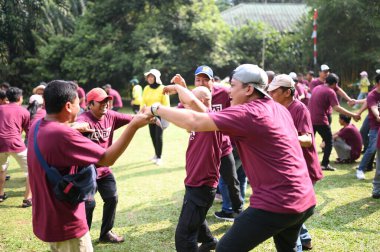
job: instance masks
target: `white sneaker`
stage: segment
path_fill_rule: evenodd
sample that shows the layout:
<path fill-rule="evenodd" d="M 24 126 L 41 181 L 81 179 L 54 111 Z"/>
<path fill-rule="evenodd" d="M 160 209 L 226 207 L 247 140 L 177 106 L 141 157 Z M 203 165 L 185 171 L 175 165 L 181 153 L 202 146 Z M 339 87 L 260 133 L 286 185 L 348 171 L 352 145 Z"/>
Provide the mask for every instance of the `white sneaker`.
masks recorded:
<path fill-rule="evenodd" d="M 149 160 L 153 163 L 156 163 L 157 159 L 157 156 L 155 155 Z"/>
<path fill-rule="evenodd" d="M 161 158 L 157 158 L 155 164 L 158 166 L 162 165 L 162 159 Z"/>
<path fill-rule="evenodd" d="M 365 178 L 364 172 L 362 170 L 358 170 L 357 169 L 356 174 L 357 179 L 362 180 L 366 179 Z"/>

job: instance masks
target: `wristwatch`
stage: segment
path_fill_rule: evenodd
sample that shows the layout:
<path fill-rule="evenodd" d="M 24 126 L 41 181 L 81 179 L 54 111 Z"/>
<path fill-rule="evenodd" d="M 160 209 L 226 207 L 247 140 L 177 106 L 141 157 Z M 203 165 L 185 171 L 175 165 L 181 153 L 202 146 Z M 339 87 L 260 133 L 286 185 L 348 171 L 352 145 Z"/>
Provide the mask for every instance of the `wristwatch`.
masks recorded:
<path fill-rule="evenodd" d="M 157 113 L 158 110 L 161 104 L 159 103 L 155 103 L 151 105 L 151 111 L 152 115 L 157 116 L 158 116 Z"/>

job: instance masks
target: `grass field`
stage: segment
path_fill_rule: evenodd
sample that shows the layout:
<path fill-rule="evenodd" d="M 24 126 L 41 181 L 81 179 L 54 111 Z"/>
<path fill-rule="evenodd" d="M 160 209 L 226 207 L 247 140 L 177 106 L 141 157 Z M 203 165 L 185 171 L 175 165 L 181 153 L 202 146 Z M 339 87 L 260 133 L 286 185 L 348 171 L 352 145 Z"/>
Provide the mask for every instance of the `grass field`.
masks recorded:
<path fill-rule="evenodd" d="M 91 233 L 95 251 L 174 251 L 174 233 L 180 210 L 184 189 L 183 181 L 185 174 L 184 166 L 188 135 L 184 130 L 171 125 L 164 133 L 163 165 L 159 167 L 149 162 L 154 153 L 147 127 L 140 130 L 136 135 L 128 149 L 116 163 L 113 168 L 118 184 L 119 200 L 114 231 L 125 236 L 126 242 L 119 245 L 101 244 L 97 243 L 101 223 L 102 205 L 101 198 L 97 194 L 97 207 L 94 213 L 93 227 Z M 315 186 L 318 202 L 315 214 L 306 223 L 313 238 L 314 251 L 380 251 L 379 231 L 380 227 L 380 200 L 375 200 L 371 198 L 373 171 L 366 174 L 367 179 L 363 181 L 357 180 L 355 176 L 356 163 L 351 165 L 335 165 L 339 170 L 332 172 L 324 172 L 325 178 Z M 20 207 L 24 190 L 24 181 L 23 172 L 12 158 L 9 173 L 12 179 L 6 183 L 6 191 L 10 197 L 0 205 L 0 211 L 2 219 L 0 223 L 0 251 L 48 251 L 49 247 L 34 236 L 31 224 L 31 208 L 24 209 Z M 216 202 L 207 215 L 207 219 L 213 233 L 220 238 L 231 225 L 231 223 L 217 220 L 212 214 L 222 206 Z M 254 251 L 275 251 L 273 240 L 269 240 L 258 247 Z M 334 131 L 339 129 L 337 114 L 333 115 L 333 127 Z M 330 160 L 335 160 L 336 155 L 334 150 Z M 246 200 L 252 191 L 248 187 Z M 122 132 L 118 130 L 116 137 Z M 321 140 L 318 135 L 317 142 Z"/>

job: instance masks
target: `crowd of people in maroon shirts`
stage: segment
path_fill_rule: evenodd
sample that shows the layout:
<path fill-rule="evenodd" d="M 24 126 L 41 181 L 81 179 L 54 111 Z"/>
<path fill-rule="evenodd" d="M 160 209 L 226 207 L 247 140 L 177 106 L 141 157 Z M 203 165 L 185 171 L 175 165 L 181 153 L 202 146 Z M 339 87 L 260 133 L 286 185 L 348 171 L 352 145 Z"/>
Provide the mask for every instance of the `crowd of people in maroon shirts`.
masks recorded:
<path fill-rule="evenodd" d="M 205 65 L 197 67 L 194 73 L 195 88 L 190 92 L 183 77 L 177 73 L 171 80 L 172 84 L 162 88 L 165 94 L 179 94 L 180 106 L 173 108 L 157 103 L 142 109 L 136 116 L 116 112 L 123 107 L 120 95 L 108 84 L 100 88 L 94 88 L 87 93 L 73 81 L 53 81 L 41 84 L 34 88 L 29 100 L 27 109 L 23 107 L 23 91 L 6 83 L 1 84 L 0 99 L 0 203 L 9 197 L 4 190 L 10 156 L 14 157 L 26 173 L 26 187 L 22 207 L 32 207 L 33 231 L 38 238 L 48 243 L 53 251 L 93 251 L 89 233 L 95 204 L 94 198 L 74 206 L 55 198 L 34 150 L 34 132 L 36 121 L 40 121 L 37 136 L 39 149 L 48 164 L 55 167 L 63 174 L 77 173 L 79 167 L 95 164 L 97 168 L 97 188 L 103 201 L 103 215 L 99 241 L 113 243 L 124 242 L 124 238 L 113 232 L 118 197 L 115 178 L 110 167 L 125 150 L 138 129 L 149 124 L 159 124 L 160 120 L 166 120 L 190 132 L 186 160 L 185 194 L 175 234 L 176 251 L 249 251 L 267 239 L 273 237 L 277 251 L 298 251 L 312 249 L 311 237 L 303 223 L 313 214 L 316 203 L 314 184 L 323 178 L 323 172 L 336 170 L 330 163 L 331 152 L 334 147 L 338 157 L 335 163 L 340 164 L 353 163 L 359 159 L 364 144 L 364 154 L 356 173 L 357 179 L 365 179 L 364 172 L 372 169 L 376 152 L 380 147 L 378 140 L 380 92 L 380 73 L 376 74 L 373 90 L 368 92 L 368 96 L 358 100 L 350 98 L 339 85 L 339 76 L 331 71 L 327 65 L 321 65 L 318 78 L 314 78 L 314 72 L 309 71 L 304 81 L 303 75 L 294 73 L 276 75 L 273 71 L 265 71 L 256 65 L 242 64 L 231 73 L 229 87 L 216 83 L 212 69 Z M 214 214 L 217 218 L 235 221 L 227 233 L 219 240 L 212 235 L 205 217 L 219 191 L 222 195 L 223 201 L 222 210 Z M 380 199 L 380 155 L 377 155 L 377 167 L 373 185 L 372 198 Z M 319 133 L 323 141 L 323 159 L 319 163 L 314 133 Z M 253 191 L 247 210 L 243 208 L 247 177 Z M 351 112 L 340 105 L 338 96 L 346 100 L 349 105 L 363 104 L 358 111 Z M 333 110 L 339 113 L 340 130 L 333 134 L 331 128 Z M 351 123 L 351 117 L 357 122 L 368 107 L 368 114 L 360 131 Z M 113 131 L 128 124 L 117 141 L 113 142 Z M 22 131 L 26 134 L 25 142 L 21 139 Z"/>

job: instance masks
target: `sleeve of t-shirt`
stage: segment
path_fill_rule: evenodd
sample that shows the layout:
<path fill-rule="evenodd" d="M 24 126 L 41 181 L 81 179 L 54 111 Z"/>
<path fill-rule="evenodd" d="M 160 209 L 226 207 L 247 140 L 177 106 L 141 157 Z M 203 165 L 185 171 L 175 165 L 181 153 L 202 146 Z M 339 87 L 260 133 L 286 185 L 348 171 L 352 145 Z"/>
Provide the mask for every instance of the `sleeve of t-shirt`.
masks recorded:
<path fill-rule="evenodd" d="M 374 96 L 374 94 L 373 96 L 371 92 L 369 96 L 368 94 L 367 100 L 367 104 L 368 108 L 369 109 L 374 106 L 377 106 L 377 102 Z"/>
<path fill-rule="evenodd" d="M 295 119 L 295 122 L 294 122 L 296 126 L 297 132 L 302 134 L 306 133 L 310 133 L 310 135 L 313 131 L 310 114 L 307 108 L 306 107 L 304 108 L 300 108 L 299 111 L 297 118 L 293 118 Z"/>
<path fill-rule="evenodd" d="M 72 160 L 75 160 L 75 164 L 79 166 L 86 166 L 92 164 L 96 164 L 101 158 L 104 154 L 106 150 L 99 145 L 93 142 L 89 139 L 83 136 L 79 132 L 75 130 L 69 129 L 67 134 L 64 135 L 64 140 L 65 144 L 61 146 L 65 149 L 61 150 L 60 154 L 63 160 L 68 160 L 68 166 L 72 164 Z"/>
<path fill-rule="evenodd" d="M 129 123 L 130 123 L 133 118 L 131 115 L 127 114 L 119 113 L 120 112 L 108 111 L 111 112 L 113 114 L 115 122 L 115 129 L 117 129 Z"/>
<path fill-rule="evenodd" d="M 22 127 L 27 137 L 28 135 L 30 124 L 30 113 L 26 111 L 26 112 L 23 118 L 22 123 Z"/>
<path fill-rule="evenodd" d="M 253 126 L 252 119 L 247 117 L 248 115 L 241 106 L 235 106 L 224 109 L 222 111 L 207 113 L 214 122 L 220 131 L 228 135 L 233 136 L 243 136 L 245 132 L 251 131 Z"/>
<path fill-rule="evenodd" d="M 341 139 L 346 140 L 348 136 L 349 132 L 350 131 L 346 128 L 342 128 L 342 129 L 338 131 L 338 137 L 343 138 Z"/>
<path fill-rule="evenodd" d="M 329 92 L 328 97 L 329 102 L 331 107 L 333 107 L 340 104 L 339 103 L 337 96 L 335 92 Z"/>

